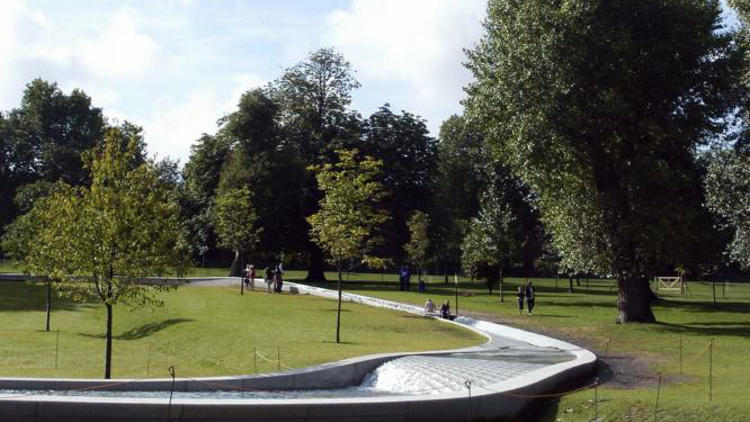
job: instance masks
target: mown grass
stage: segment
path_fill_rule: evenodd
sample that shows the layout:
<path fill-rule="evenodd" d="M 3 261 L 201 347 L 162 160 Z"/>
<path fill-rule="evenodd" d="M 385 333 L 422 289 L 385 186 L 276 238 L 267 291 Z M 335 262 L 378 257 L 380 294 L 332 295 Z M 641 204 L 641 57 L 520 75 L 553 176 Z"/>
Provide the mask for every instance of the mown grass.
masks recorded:
<path fill-rule="evenodd" d="M 568 293 L 568 280 L 533 279 L 537 292 L 537 308 L 532 316 L 518 314 L 514 292 L 526 279 L 506 279 L 505 301 L 501 303 L 496 291 L 490 296 L 482 282 L 469 283 L 463 279 L 459 283 L 459 311 L 472 313 L 522 328 L 563 338 L 590 348 L 603 358 L 603 364 L 598 375 L 602 384 L 598 389 L 598 415 L 600 420 L 615 421 L 659 420 L 664 421 L 750 421 L 750 311 L 750 284 L 733 283 L 728 285 L 716 284 L 716 304 L 713 303 L 713 292 L 711 283 L 689 282 L 689 295 L 682 297 L 673 293 L 663 293 L 661 302 L 653 306 L 658 324 L 616 324 L 616 291 L 611 280 L 588 280 L 582 280 L 573 293 Z M 452 282 L 446 286 L 440 277 L 433 277 L 426 294 L 416 293 L 416 282 L 412 278 L 412 292 L 399 292 L 397 283 L 380 280 L 380 274 L 369 274 L 370 283 L 364 282 L 368 274 L 350 275 L 350 280 L 358 280 L 344 285 L 347 291 L 422 305 L 429 296 L 436 304 L 449 298 L 455 310 L 455 287 Z M 529 420 L 588 421 L 595 418 L 594 390 L 587 390 L 561 398 L 541 400 L 543 411 L 529 416 Z M 654 419 L 659 371 L 663 376 L 657 415 Z M 709 354 L 712 354 L 712 396 L 709 402 Z M 622 382 L 623 377 L 619 373 L 613 381 L 612 371 L 628 371 L 627 384 Z M 636 362 L 622 366 L 619 362 L 628 361 L 634 357 Z M 682 372 L 680 368 L 680 341 L 682 345 Z M 713 340 L 713 350 L 708 349 Z"/>
<path fill-rule="evenodd" d="M 255 350 L 273 361 L 279 352 L 283 365 L 296 368 L 372 353 L 439 349 L 461 347 L 482 343 L 484 339 L 472 332 L 425 318 L 346 303 L 342 315 L 342 343 L 335 344 L 336 302 L 318 297 L 299 295 L 267 295 L 261 292 L 246 293 L 241 297 L 236 289 L 227 287 L 185 287 L 163 294 L 164 306 L 156 308 L 131 309 L 124 305 L 115 306 L 114 329 L 113 377 L 165 377 L 169 366 L 174 365 L 179 376 L 231 375 L 275 371 L 277 363 L 253 358 Z M 56 297 L 53 305 L 52 332 L 44 332 L 44 288 L 38 285 L 5 282 L 0 285 L 0 376 L 56 377 L 101 377 L 103 373 L 105 314 L 103 306 L 95 303 L 75 304 Z M 58 329 L 59 337 L 56 371 L 55 352 Z"/>

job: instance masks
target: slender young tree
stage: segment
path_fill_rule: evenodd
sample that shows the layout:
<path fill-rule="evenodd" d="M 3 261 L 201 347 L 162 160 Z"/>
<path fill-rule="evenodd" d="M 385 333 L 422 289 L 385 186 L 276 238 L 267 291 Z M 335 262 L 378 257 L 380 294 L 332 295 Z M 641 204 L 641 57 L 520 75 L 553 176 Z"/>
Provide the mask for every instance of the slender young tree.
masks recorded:
<path fill-rule="evenodd" d="M 235 275 L 239 274 L 244 270 L 247 259 L 247 254 L 258 241 L 261 230 L 256 224 L 258 219 L 252 201 L 252 194 L 249 188 L 245 187 L 230 189 L 218 195 L 215 200 L 214 225 L 219 241 L 219 246 L 234 251 L 235 257 L 230 274 Z"/>
<path fill-rule="evenodd" d="M 78 302 L 96 297 L 107 310 L 104 378 L 110 378 L 112 367 L 112 337 L 115 305 L 122 302 L 135 307 L 161 303 L 157 293 L 173 287 L 163 282 L 147 281 L 146 277 L 156 274 L 163 274 L 172 267 L 180 275 L 187 266 L 176 204 L 170 200 L 168 188 L 161 181 L 153 163 L 148 161 L 134 167 L 137 150 L 136 142 L 132 139 L 128 142 L 120 129 L 109 129 L 103 143 L 86 155 L 84 161 L 92 179 L 91 187 L 58 189 L 43 203 L 42 228 L 30 248 L 29 256 L 49 256 L 46 268 L 38 268 L 39 264 L 32 264 L 28 270 L 53 279 L 58 290 Z"/>
<path fill-rule="evenodd" d="M 492 295 L 492 286 L 499 281 L 500 293 L 500 300 L 503 301 L 503 268 L 511 259 L 517 250 L 512 234 L 512 226 L 514 219 L 510 207 L 500 196 L 494 187 L 490 187 L 481 197 L 479 215 L 471 220 L 467 234 L 462 243 L 462 263 L 466 272 L 476 276 L 486 277 L 489 294 Z"/>
<path fill-rule="evenodd" d="M 430 249 L 430 240 L 428 230 L 429 230 L 430 220 L 428 215 L 421 211 L 417 211 L 412 215 L 407 224 L 410 234 L 410 238 L 408 243 L 403 246 L 410 260 L 416 267 L 418 271 L 418 280 L 420 284 L 422 280 L 422 274 L 424 266 L 428 258 L 428 254 Z"/>
<path fill-rule="evenodd" d="M 41 278 L 44 282 L 46 288 L 45 315 L 45 331 L 50 331 L 52 303 L 52 291 L 56 286 L 48 271 L 64 258 L 59 256 L 61 250 L 57 248 L 52 248 L 39 243 L 42 238 L 55 244 L 65 241 L 66 232 L 59 225 L 49 223 L 58 204 L 54 196 L 49 196 L 53 192 L 62 195 L 70 194 L 70 186 L 61 182 L 52 187 L 47 195 L 35 199 L 25 213 L 20 215 L 15 221 L 6 227 L 6 232 L 3 236 L 2 241 L 3 250 L 19 263 L 25 273 L 33 283 L 36 278 Z"/>
<path fill-rule="evenodd" d="M 375 229 L 387 220 L 388 216 L 377 207 L 384 194 L 382 184 L 377 179 L 383 163 L 370 157 L 358 157 L 358 150 L 337 150 L 338 159 L 336 163 L 312 167 L 311 170 L 315 171 L 319 189 L 324 195 L 319 204 L 319 211 L 307 218 L 311 227 L 310 236 L 325 253 L 332 264 L 336 266 L 338 277 L 338 300 L 336 326 L 336 342 L 340 343 L 340 323 L 342 288 L 342 266 L 345 261 L 357 260 L 374 267 L 383 267 L 384 261 L 369 254 L 376 242 Z"/>

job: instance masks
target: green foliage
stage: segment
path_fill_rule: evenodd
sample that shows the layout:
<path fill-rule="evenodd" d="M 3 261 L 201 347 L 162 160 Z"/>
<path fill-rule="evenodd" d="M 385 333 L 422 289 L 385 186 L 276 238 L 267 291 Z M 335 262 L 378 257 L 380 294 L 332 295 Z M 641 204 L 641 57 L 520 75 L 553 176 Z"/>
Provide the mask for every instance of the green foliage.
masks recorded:
<path fill-rule="evenodd" d="M 230 189 L 218 195 L 215 200 L 214 225 L 219 241 L 219 246 L 232 250 L 237 254 L 244 254 L 248 251 L 257 243 L 261 228 L 257 227 L 257 216 L 252 201 L 252 193 L 247 186 L 243 187 Z"/>
<path fill-rule="evenodd" d="M 692 153 L 708 137 L 723 130 L 721 118 L 732 100 L 732 80 L 738 61 L 729 35 L 715 32 L 720 13 L 718 1 L 623 1 L 566 2 L 493 0 L 489 2 L 484 38 L 469 54 L 468 66 L 477 79 L 468 86 L 467 109 L 483 130 L 495 152 L 539 197 L 541 216 L 566 264 L 584 271 L 602 266 L 620 279 L 620 318 L 624 321 L 653 321 L 644 280 L 663 267 L 692 261 L 686 253 L 700 249 L 693 234 L 703 231 L 699 171 Z"/>
<path fill-rule="evenodd" d="M 384 162 L 385 166 L 378 179 L 389 194 L 382 200 L 382 208 L 392 217 L 382 226 L 383 243 L 378 249 L 380 254 L 390 256 L 401 262 L 403 255 L 402 247 L 409 239 L 409 231 L 407 222 L 415 210 L 429 210 L 432 198 L 430 187 L 434 178 L 437 142 L 430 136 L 424 120 L 405 111 L 398 114 L 392 112 L 387 103 L 363 122 L 363 139 L 355 145 L 364 153 Z"/>
<path fill-rule="evenodd" d="M 271 85 L 271 96 L 280 108 L 281 125 L 285 135 L 285 142 L 296 149 L 302 158 L 311 164 L 316 164 L 335 149 L 335 140 L 349 139 L 358 131 L 359 123 L 356 114 L 348 112 L 347 108 L 351 102 L 351 92 L 361 86 L 354 76 L 350 63 L 340 54 L 329 48 L 323 48 L 312 52 L 307 59 L 285 70 L 284 74 Z"/>
<path fill-rule="evenodd" d="M 311 227 L 310 234 L 312 238 L 325 252 L 331 261 L 340 269 L 343 262 L 347 260 L 361 260 L 371 265 L 382 263 L 378 258 L 368 255 L 376 240 L 374 232 L 376 228 L 387 220 L 388 216 L 376 207 L 385 194 L 382 184 L 376 181 L 382 167 L 382 161 L 369 157 L 359 158 L 357 150 L 337 150 L 338 159 L 337 163 L 311 167 L 316 173 L 319 189 L 324 195 L 319 204 L 321 208 L 307 219 Z"/>
<path fill-rule="evenodd" d="M 502 278 L 502 268 L 507 265 L 517 250 L 517 246 L 512 236 L 512 226 L 514 222 L 510 207 L 498 194 L 493 186 L 482 195 L 479 215 L 471 220 L 467 233 L 461 246 L 462 253 L 461 257 L 464 270 L 469 274 L 486 277 L 491 291 L 491 287 L 497 280 Z"/>
<path fill-rule="evenodd" d="M 134 167 L 138 152 L 136 139 L 126 142 L 124 133 L 117 129 L 109 129 L 104 142 L 85 155 L 84 161 L 91 177 L 91 187 L 70 187 L 60 184 L 51 195 L 37 200 L 31 211 L 21 217 L 13 228 L 11 239 L 19 248 L 26 247 L 26 253 L 21 256 L 26 273 L 44 276 L 56 281 L 54 288 L 77 302 L 96 298 L 108 308 L 106 363 L 105 377 L 109 378 L 111 366 L 111 342 L 112 306 L 121 302 L 136 307 L 148 304 L 160 304 L 156 293 L 171 287 L 160 283 L 143 283 L 145 277 L 163 273 L 174 267 L 179 275 L 186 266 L 183 251 L 182 238 L 177 205 L 169 199 L 169 190 L 160 180 L 153 163 L 147 162 Z"/>
<path fill-rule="evenodd" d="M 733 231 L 734 236 L 731 242 L 727 247 L 730 257 L 745 268 L 750 268 L 750 154 L 732 150 L 716 151 L 711 157 L 705 181 L 706 185 L 708 204 L 712 211 L 724 218 L 728 227 Z"/>
<path fill-rule="evenodd" d="M 304 215 L 305 187 L 308 174 L 295 149 L 282 143 L 282 132 L 279 126 L 279 108 L 265 91 L 255 89 L 243 95 L 238 105 L 238 109 L 224 119 L 217 135 L 228 140 L 232 150 L 222 167 L 218 192 L 231 188 L 250 186 L 253 192 L 255 209 L 258 216 L 258 225 L 265 229 L 260 234 L 258 252 L 262 253 L 264 259 L 272 259 L 284 253 L 303 251 L 307 244 L 307 226 Z"/>
<path fill-rule="evenodd" d="M 409 220 L 407 224 L 410 234 L 410 239 L 404 248 L 411 262 L 416 265 L 420 272 L 424 266 L 429 256 L 430 246 L 430 240 L 428 231 L 430 223 L 429 216 L 425 213 L 420 211 L 416 211 Z"/>

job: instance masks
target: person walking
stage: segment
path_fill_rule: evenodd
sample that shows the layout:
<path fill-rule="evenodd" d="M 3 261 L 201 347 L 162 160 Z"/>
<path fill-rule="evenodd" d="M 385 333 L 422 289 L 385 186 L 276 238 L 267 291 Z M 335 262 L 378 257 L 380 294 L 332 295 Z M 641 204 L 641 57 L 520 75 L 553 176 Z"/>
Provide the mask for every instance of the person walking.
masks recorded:
<path fill-rule="evenodd" d="M 254 290 L 256 273 L 254 265 L 250 264 L 246 272 L 246 277 L 248 281 L 249 288 L 250 292 Z"/>
<path fill-rule="evenodd" d="M 517 293 L 517 303 L 518 305 L 519 315 L 521 315 L 523 311 L 524 307 L 524 302 L 525 296 L 524 289 L 522 286 L 518 286 Z"/>
<path fill-rule="evenodd" d="M 267 287 L 267 294 L 271 294 L 272 285 L 274 281 L 274 274 L 270 267 L 267 266 L 265 269 L 265 280 Z"/>
<path fill-rule="evenodd" d="M 276 267 L 275 274 L 275 291 L 276 293 L 280 293 L 282 292 L 283 282 L 283 272 L 281 267 L 281 263 Z"/>
<path fill-rule="evenodd" d="M 410 291 L 410 273 L 408 265 L 404 265 L 401 272 L 401 276 L 403 280 L 403 288 L 402 290 L 406 291 Z"/>
<path fill-rule="evenodd" d="M 527 304 L 528 315 L 531 315 L 534 307 L 535 305 L 535 290 L 533 286 L 531 281 L 530 280 L 527 284 L 525 291 L 526 300 Z"/>

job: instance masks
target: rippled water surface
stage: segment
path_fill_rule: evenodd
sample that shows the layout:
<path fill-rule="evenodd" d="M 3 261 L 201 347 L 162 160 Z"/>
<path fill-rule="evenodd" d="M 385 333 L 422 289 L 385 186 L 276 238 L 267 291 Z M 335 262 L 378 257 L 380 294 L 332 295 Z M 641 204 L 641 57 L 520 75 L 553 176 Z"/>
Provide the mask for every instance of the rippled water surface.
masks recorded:
<path fill-rule="evenodd" d="M 174 392 L 173 398 L 210 399 L 287 399 L 310 398 L 336 398 L 435 394 L 462 391 L 466 390 L 466 381 L 470 381 L 472 386 L 484 386 L 522 375 L 549 365 L 572 360 L 571 354 L 554 349 L 531 348 L 527 349 L 510 348 L 474 352 L 408 356 L 395 359 L 382 364 L 367 375 L 360 385 L 346 388 L 308 390 L 276 391 L 247 390 L 243 389 L 214 391 Z M 119 397 L 142 398 L 169 398 L 169 391 L 118 391 L 96 390 L 73 391 L 59 390 L 0 390 L 0 398 L 12 396 L 53 396 Z"/>

